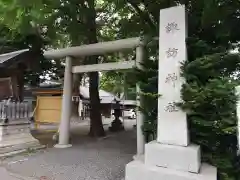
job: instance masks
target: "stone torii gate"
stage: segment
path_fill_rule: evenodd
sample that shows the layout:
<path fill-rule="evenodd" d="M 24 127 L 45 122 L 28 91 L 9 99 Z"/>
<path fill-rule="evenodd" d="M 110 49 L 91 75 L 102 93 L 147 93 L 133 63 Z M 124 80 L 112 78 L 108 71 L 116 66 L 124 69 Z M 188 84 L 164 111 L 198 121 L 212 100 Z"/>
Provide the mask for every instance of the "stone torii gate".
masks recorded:
<path fill-rule="evenodd" d="M 116 70 L 131 69 L 135 65 L 139 68 L 141 68 L 140 65 L 143 60 L 144 56 L 144 49 L 146 45 L 146 41 L 139 37 L 134 37 L 136 38 L 131 38 L 113 41 L 107 42 L 101 42 L 93 44 L 79 46 L 66 48 L 57 50 L 49 50 L 44 53 L 45 58 L 52 59 L 59 59 L 66 58 L 66 61 L 64 77 L 64 84 L 63 93 L 62 110 L 61 119 L 59 133 L 59 142 L 54 146 L 57 148 L 65 148 L 73 146 L 69 144 L 70 124 L 71 111 L 72 91 L 72 85 L 73 74 L 76 73 L 92 72 Z M 110 63 L 97 64 L 87 65 L 73 66 L 71 62 L 75 59 L 86 56 L 98 55 L 102 55 L 107 53 L 124 51 L 129 49 L 136 49 L 136 60 Z M 144 147 L 145 143 L 143 134 L 141 128 L 143 124 L 143 115 L 138 109 L 136 115 L 137 123 L 137 156 L 144 154 Z M 140 88 L 138 84 L 136 85 L 137 97 L 137 106 L 141 106 L 140 95 L 139 97 Z"/>

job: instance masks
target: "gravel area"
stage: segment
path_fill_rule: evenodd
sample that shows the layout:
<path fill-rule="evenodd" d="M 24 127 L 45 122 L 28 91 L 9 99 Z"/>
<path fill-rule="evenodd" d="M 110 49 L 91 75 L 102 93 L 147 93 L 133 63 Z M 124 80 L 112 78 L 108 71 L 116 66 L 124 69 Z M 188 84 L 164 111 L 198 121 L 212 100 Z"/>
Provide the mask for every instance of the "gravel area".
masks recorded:
<path fill-rule="evenodd" d="M 105 138 L 99 139 L 92 139 L 87 136 L 78 136 L 77 138 L 73 138 L 73 147 L 66 149 L 59 149 L 51 148 L 43 152 L 39 152 L 30 156 L 22 156 L 16 157 L 5 162 L 5 167 L 11 172 L 28 177 L 33 177 L 34 179 L 55 180 L 122 180 L 124 176 L 125 165 L 132 160 L 132 158 L 136 151 L 136 133 L 134 129 L 128 130 L 118 133 L 112 134 Z"/>

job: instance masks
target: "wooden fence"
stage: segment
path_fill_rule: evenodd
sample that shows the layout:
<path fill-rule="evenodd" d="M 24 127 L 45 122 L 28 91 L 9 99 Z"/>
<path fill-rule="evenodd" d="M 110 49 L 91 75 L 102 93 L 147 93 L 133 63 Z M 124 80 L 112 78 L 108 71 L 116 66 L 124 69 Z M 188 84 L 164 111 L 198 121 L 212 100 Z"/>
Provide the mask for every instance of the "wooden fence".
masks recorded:
<path fill-rule="evenodd" d="M 24 102 L 15 102 L 4 101 L 0 102 L 0 119 L 3 120 L 9 120 L 26 119 L 30 119 L 32 116 L 32 108 L 30 103 Z"/>

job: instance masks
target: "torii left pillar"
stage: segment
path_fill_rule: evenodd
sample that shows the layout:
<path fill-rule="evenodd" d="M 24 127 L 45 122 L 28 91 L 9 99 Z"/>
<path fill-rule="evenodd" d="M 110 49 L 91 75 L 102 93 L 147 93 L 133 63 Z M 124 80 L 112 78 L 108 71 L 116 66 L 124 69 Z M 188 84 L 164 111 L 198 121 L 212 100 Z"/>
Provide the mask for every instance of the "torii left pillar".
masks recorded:
<path fill-rule="evenodd" d="M 62 110 L 60 126 L 59 133 L 59 142 L 53 147 L 58 148 L 68 148 L 72 146 L 69 142 L 70 130 L 70 125 L 72 100 L 72 86 L 73 82 L 72 65 L 72 58 L 70 57 L 66 57 L 65 69 L 64 76 L 63 98 L 62 103 Z"/>

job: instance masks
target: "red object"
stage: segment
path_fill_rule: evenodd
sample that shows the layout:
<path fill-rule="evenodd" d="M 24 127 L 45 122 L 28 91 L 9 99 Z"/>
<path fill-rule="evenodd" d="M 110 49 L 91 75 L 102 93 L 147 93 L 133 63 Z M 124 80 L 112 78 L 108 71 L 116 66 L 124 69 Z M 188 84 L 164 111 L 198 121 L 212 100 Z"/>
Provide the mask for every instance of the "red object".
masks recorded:
<path fill-rule="evenodd" d="M 41 176 L 40 179 L 41 180 L 47 180 L 49 179 L 45 176 Z"/>

